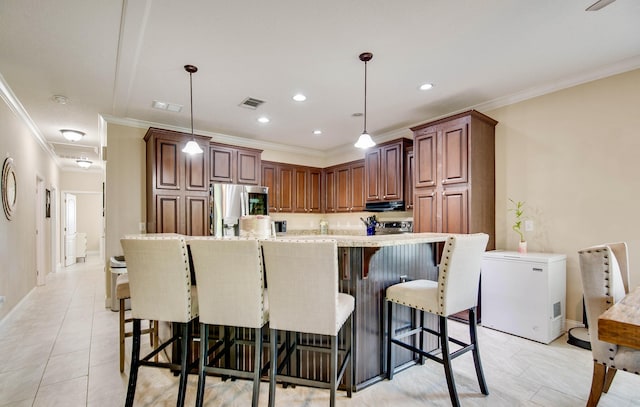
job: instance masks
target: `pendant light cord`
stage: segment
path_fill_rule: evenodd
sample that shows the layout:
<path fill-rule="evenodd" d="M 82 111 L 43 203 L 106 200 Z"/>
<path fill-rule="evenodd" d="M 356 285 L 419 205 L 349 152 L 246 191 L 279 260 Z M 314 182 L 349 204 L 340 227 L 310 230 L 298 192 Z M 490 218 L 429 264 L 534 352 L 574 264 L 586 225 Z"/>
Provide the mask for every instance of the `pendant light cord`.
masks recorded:
<path fill-rule="evenodd" d="M 365 73 L 364 100 L 364 133 L 367 133 L 367 128 L 366 130 L 367 122 L 367 61 L 365 61 Z"/>
<path fill-rule="evenodd" d="M 192 80 L 192 72 L 189 72 L 190 78 L 190 105 L 191 125 L 191 129 L 192 139 L 194 139 L 194 135 L 193 118 L 193 99 Z"/>

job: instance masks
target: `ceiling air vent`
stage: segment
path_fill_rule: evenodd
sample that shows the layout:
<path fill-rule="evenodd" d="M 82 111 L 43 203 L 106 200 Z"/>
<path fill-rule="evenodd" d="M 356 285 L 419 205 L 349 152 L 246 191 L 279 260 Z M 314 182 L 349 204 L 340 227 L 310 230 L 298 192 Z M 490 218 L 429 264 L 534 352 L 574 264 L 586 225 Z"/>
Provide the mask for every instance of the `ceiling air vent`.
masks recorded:
<path fill-rule="evenodd" d="M 241 102 L 239 106 L 255 110 L 256 109 L 265 102 L 261 100 L 254 98 L 248 97 Z"/>

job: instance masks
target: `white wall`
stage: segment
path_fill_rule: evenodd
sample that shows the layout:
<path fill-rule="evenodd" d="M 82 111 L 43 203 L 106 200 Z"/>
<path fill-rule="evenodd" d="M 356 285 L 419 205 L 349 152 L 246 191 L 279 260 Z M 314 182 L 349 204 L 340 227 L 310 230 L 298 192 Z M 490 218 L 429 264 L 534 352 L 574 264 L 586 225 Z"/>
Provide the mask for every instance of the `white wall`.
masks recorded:
<path fill-rule="evenodd" d="M 4 303 L 0 303 L 0 320 L 36 286 L 36 232 L 35 213 L 44 207 L 44 195 L 41 202 L 35 202 L 36 177 L 44 178 L 44 188 L 58 190 L 59 180 L 59 171 L 52 158 L 36 140 L 27 127 L 2 99 L 0 103 L 0 166 L 8 156 L 13 158 L 17 180 L 17 207 L 14 217 L 9 221 L 5 216 L 4 211 L 0 211 L 0 292 L 0 296 L 4 297 Z M 51 235 L 56 232 L 56 225 L 51 222 L 56 218 L 54 214 L 54 218 L 44 218 L 44 266 L 46 274 L 51 272 L 52 256 L 57 255 L 51 251 Z M 54 206 L 59 208 L 59 202 Z"/>
<path fill-rule="evenodd" d="M 640 70 L 635 70 L 486 112 L 490 116 L 499 121 L 496 131 L 496 240 L 498 248 L 516 249 L 518 237 L 510 228 L 514 217 L 508 212 L 507 199 L 526 201 L 526 217 L 534 221 L 534 232 L 525 232 L 530 251 L 558 252 L 567 254 L 567 319 L 582 321 L 582 291 L 577 252 L 581 248 L 608 242 L 625 241 L 630 245 L 631 287 L 640 284 L 640 218 L 637 214 L 640 203 L 640 191 L 638 179 L 640 172 L 640 116 L 637 111 L 640 104 Z"/>

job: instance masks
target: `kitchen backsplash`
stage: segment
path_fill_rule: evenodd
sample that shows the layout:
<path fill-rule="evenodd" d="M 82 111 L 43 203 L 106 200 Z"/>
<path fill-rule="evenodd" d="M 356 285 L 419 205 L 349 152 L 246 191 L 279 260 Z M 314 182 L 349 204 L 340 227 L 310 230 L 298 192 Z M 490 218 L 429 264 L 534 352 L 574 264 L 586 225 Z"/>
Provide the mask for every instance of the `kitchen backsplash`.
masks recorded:
<path fill-rule="evenodd" d="M 272 220 L 287 220 L 287 233 L 292 234 L 313 234 L 320 233 L 320 221 L 323 219 L 328 222 L 328 234 L 361 235 L 366 235 L 366 228 L 364 224 L 360 219 L 375 215 L 378 220 L 396 220 L 400 221 L 413 220 L 413 215 L 412 211 L 386 212 L 373 213 L 369 212 L 309 214 L 287 213 L 269 213 Z"/>

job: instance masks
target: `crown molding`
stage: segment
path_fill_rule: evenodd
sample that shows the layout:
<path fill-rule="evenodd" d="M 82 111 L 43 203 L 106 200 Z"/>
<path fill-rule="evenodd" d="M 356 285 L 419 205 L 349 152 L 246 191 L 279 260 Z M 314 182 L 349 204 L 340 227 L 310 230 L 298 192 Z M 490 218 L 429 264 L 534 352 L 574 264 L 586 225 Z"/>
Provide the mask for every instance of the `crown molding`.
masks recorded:
<path fill-rule="evenodd" d="M 260 141 L 246 138 L 228 135 L 220 133 L 205 131 L 194 129 L 194 134 L 211 137 L 211 141 L 243 147 L 284 152 L 324 158 L 328 155 L 326 152 L 318 150 L 264 141 Z M 138 128 L 146 129 L 150 127 L 154 127 L 181 132 L 190 133 L 192 130 L 182 127 L 128 118 L 121 118 L 103 114 L 101 117 L 108 123 Z"/>
<path fill-rule="evenodd" d="M 60 161 L 53 151 L 40 130 L 16 96 L 2 75 L 0 73 L 0 95 L 10 109 L 28 129 L 30 133 L 40 145 L 50 156 L 58 168 L 62 167 Z"/>

